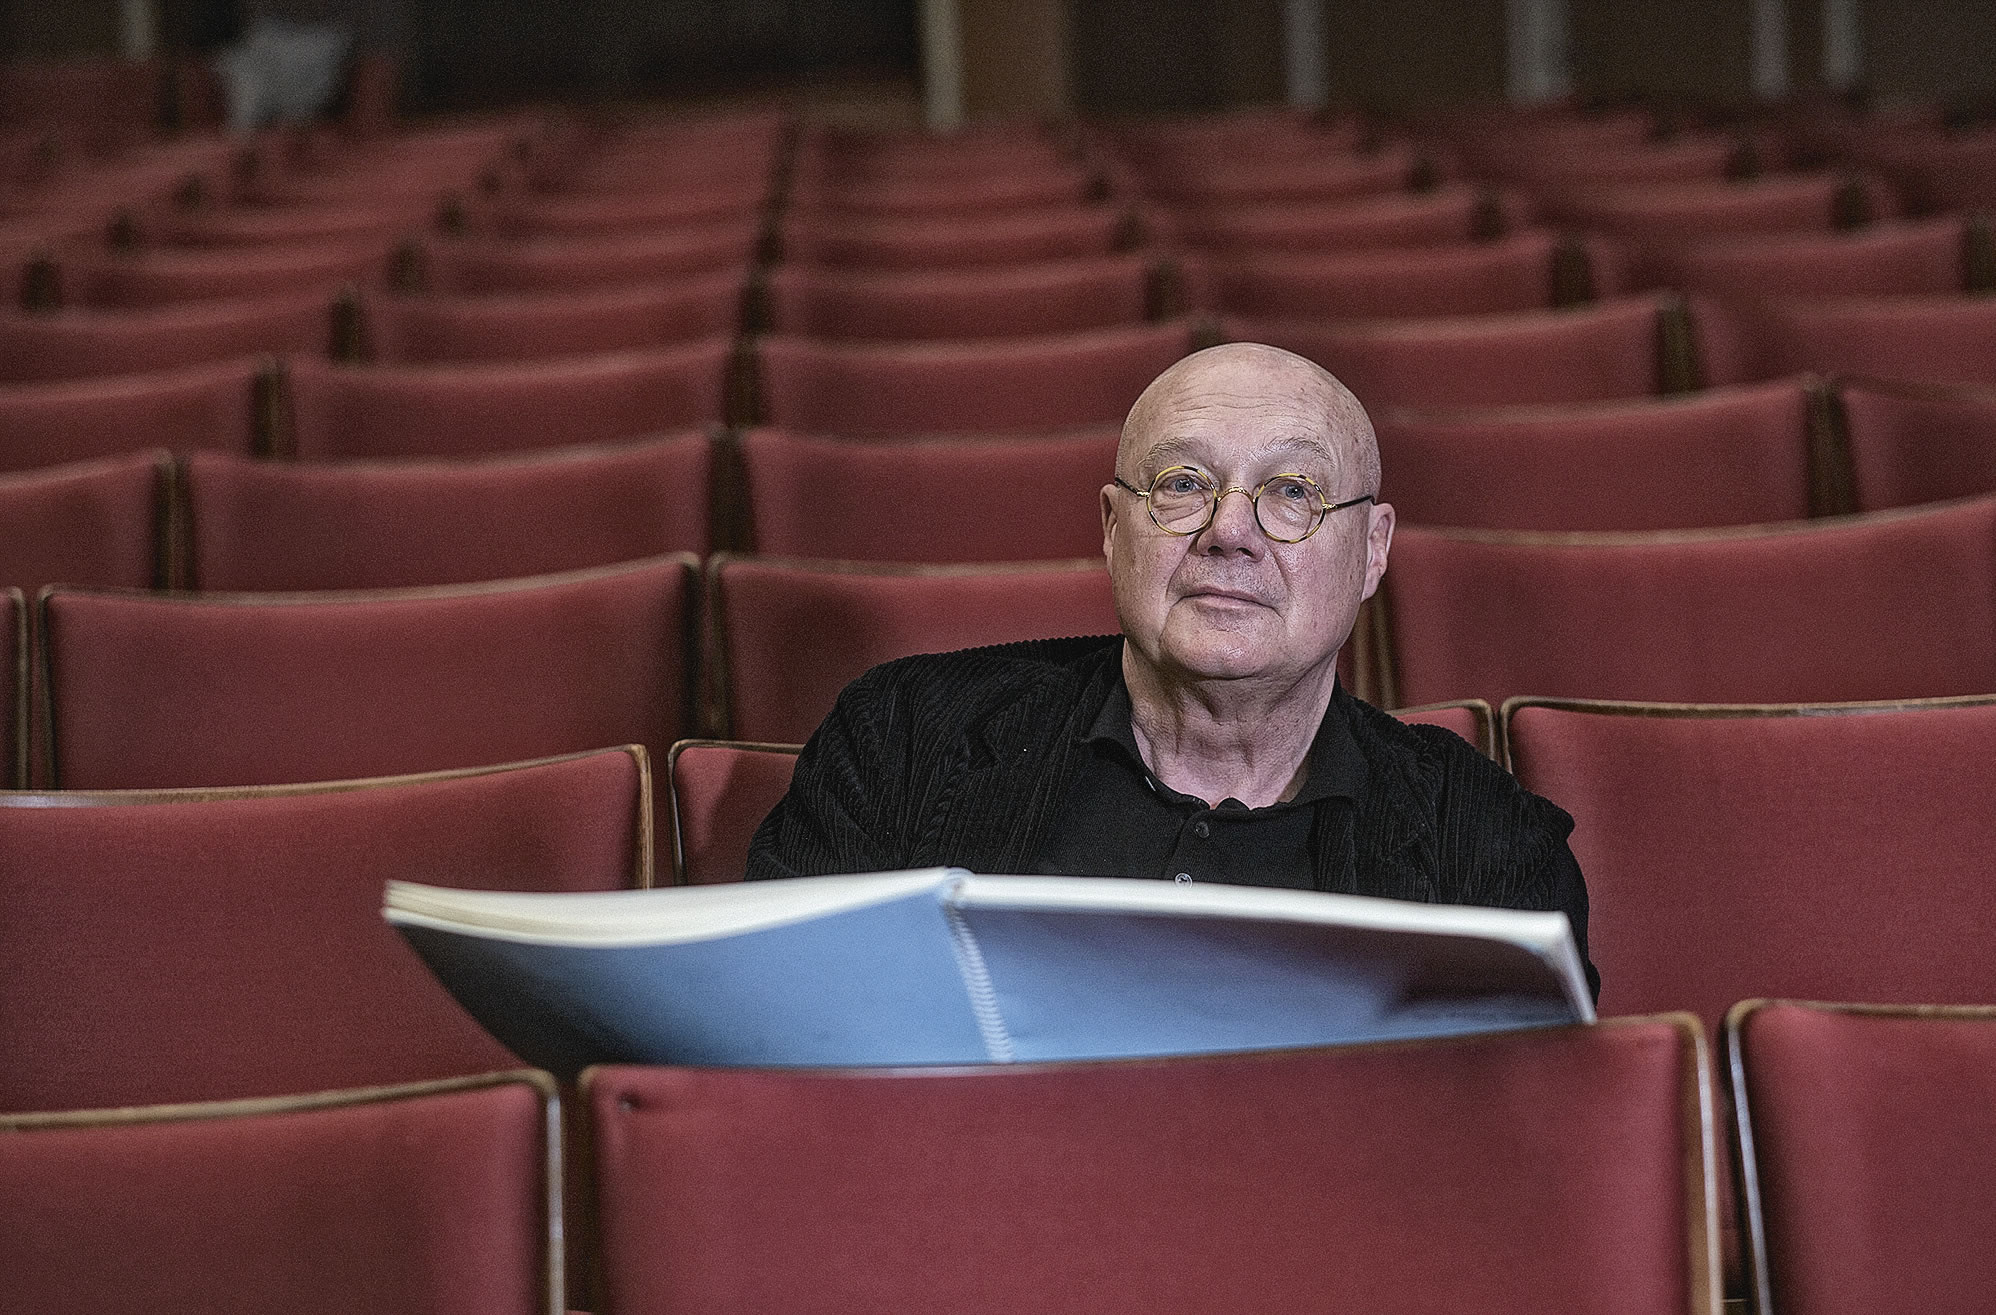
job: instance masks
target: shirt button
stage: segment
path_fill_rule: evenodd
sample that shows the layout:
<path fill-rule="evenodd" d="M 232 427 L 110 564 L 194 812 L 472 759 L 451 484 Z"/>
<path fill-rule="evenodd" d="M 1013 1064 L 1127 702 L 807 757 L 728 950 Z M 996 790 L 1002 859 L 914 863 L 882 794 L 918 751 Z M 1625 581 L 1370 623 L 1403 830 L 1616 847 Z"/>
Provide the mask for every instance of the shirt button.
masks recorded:
<path fill-rule="evenodd" d="M 1174 882 L 1182 884 L 1191 882 L 1192 878 L 1190 874 L 1186 872 L 1178 872 L 1174 878 Z"/>
<path fill-rule="evenodd" d="M 1193 823 L 1192 830 L 1195 836 L 1200 839 L 1208 838 L 1211 830 L 1209 823 L 1202 819 Z"/>

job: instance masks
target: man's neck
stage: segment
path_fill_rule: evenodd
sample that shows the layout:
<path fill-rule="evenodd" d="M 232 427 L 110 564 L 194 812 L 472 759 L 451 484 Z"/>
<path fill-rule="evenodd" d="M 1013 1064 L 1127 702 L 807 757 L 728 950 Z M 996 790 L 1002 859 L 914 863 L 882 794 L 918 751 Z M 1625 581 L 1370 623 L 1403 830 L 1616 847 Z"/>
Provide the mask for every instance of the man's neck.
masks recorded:
<path fill-rule="evenodd" d="M 1122 669 L 1131 700 L 1133 734 L 1146 766 L 1167 787 L 1215 805 L 1230 797 L 1250 807 L 1264 807 L 1293 798 L 1305 783 L 1310 750 L 1335 688 L 1334 665 L 1277 686 L 1257 681 L 1175 681 L 1164 678 L 1133 657 L 1126 643 Z"/>

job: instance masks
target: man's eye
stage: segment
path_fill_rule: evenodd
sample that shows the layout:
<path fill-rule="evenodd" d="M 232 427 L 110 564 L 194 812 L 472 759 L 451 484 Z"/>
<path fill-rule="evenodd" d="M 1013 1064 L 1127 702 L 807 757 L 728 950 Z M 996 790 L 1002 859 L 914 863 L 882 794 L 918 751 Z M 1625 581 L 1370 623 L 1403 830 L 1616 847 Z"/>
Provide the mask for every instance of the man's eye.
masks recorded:
<path fill-rule="evenodd" d="M 1299 479 L 1277 479 L 1269 487 L 1281 500 L 1307 503 L 1313 500 L 1314 489 L 1309 482 Z"/>
<path fill-rule="evenodd" d="M 1208 487 L 1204 481 L 1189 473 L 1176 473 L 1167 476 L 1160 480 L 1157 487 L 1160 492 L 1170 495 L 1187 496 L 1203 492 Z"/>

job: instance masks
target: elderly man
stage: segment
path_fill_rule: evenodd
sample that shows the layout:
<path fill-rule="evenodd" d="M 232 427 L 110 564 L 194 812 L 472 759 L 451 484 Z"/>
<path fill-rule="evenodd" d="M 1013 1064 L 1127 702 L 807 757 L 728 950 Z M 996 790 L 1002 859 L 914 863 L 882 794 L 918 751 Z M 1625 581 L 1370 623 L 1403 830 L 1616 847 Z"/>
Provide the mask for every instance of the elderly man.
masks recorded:
<path fill-rule="evenodd" d="M 1445 729 L 1406 725 L 1350 696 L 1336 680 L 1336 655 L 1386 568 L 1395 514 L 1378 499 L 1379 459 L 1371 425 L 1357 398 L 1313 362 L 1269 346 L 1230 343 L 1183 358 L 1144 390 L 1123 428 L 1113 480 L 1101 490 L 1104 542 L 1122 636 L 1024 643 L 888 662 L 852 684 L 803 752 L 789 793 L 755 835 L 751 878 L 957 865 L 984 872 L 1116 876 L 1287 886 L 1415 900 L 1567 911 L 1585 961 L 1586 891 L 1566 841 L 1572 820 Z"/>

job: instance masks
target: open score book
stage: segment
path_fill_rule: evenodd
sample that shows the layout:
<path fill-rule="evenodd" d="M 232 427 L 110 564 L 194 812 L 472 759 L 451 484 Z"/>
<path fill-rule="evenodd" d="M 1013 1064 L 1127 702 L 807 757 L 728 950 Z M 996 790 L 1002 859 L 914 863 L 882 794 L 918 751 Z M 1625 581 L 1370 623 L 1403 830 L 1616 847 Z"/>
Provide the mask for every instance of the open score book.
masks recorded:
<path fill-rule="evenodd" d="M 1138 1056 L 1299 1046 L 1591 1021 L 1593 1009 L 1566 915 L 1226 885 L 1063 877 L 977 876 L 956 868 L 607 893 L 514 894 L 388 882 L 384 913 L 473 1017 L 524 1060 L 565 1075 L 600 1062 L 763 1066 L 976 1064 Z"/>

